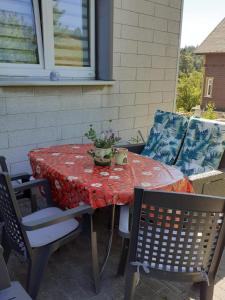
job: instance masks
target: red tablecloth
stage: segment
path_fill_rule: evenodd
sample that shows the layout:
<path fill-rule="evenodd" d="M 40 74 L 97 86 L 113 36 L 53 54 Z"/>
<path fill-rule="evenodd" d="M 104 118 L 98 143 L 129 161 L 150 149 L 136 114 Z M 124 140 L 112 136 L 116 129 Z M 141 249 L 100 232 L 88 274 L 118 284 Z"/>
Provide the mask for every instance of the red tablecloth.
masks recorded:
<path fill-rule="evenodd" d="M 89 204 L 94 208 L 98 208 L 113 204 L 123 204 L 131 202 L 134 196 L 134 186 L 140 186 L 146 189 L 159 189 L 167 191 L 186 192 L 192 192 L 192 186 L 179 170 L 148 158 L 132 153 L 128 153 L 128 164 L 124 166 L 115 165 L 114 163 L 109 167 L 103 167 L 95 166 L 92 159 L 86 152 L 93 146 L 89 145 L 62 145 L 46 148 L 36 149 L 30 152 L 29 156 L 33 172 L 35 178 L 47 178 L 51 185 L 53 197 L 62 208 L 71 208 L 77 206 L 82 202 Z"/>

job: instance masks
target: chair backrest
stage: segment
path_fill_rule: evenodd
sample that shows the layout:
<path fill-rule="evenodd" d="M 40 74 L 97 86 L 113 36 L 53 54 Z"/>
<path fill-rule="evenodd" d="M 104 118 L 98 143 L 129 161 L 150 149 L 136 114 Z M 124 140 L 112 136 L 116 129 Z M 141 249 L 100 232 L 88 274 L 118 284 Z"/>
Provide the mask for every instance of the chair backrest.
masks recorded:
<path fill-rule="evenodd" d="M 12 248 L 18 252 L 23 255 L 27 255 L 27 248 L 28 244 L 27 237 L 24 231 L 22 230 L 20 220 L 21 222 L 22 217 L 20 213 L 18 205 L 13 188 L 12 187 L 10 178 L 8 174 L 0 171 L 0 214 L 1 218 L 4 223 L 4 233 L 11 248 Z"/>
<path fill-rule="evenodd" d="M 9 285 L 11 285 L 9 276 L 5 261 L 4 262 L 3 253 L 3 249 L 1 245 L 0 246 L 0 275 L 1 273 L 0 280 L 0 290 L 6 289 L 7 288 L 11 286 Z"/>
<path fill-rule="evenodd" d="M 8 168 L 6 162 L 6 158 L 4 156 L 0 156 L 0 171 L 8 173 Z"/>
<path fill-rule="evenodd" d="M 203 275 L 210 276 L 216 273 L 220 259 L 223 253 L 225 236 L 225 225 L 224 221 L 225 207 L 225 198 L 190 194 L 172 193 L 157 191 L 147 191 L 140 189 L 135 189 L 135 197 L 129 261 L 147 265 L 150 269 L 151 276 L 155 276 L 163 279 L 168 278 L 172 280 L 203 281 Z"/>
<path fill-rule="evenodd" d="M 146 144 L 144 150 L 140 153 L 143 155 L 170 165 L 173 165 L 175 162 L 182 144 L 187 129 L 188 123 L 188 119 L 184 116 L 174 113 L 157 110 L 155 114 L 153 127 L 151 128 L 149 136 Z"/>
<path fill-rule="evenodd" d="M 187 132 L 181 149 L 177 160 L 175 165 L 180 168 L 183 173 L 188 176 L 201 173 L 215 169 L 218 169 L 224 152 L 225 146 L 225 122 L 214 121 L 198 118 L 191 118 L 189 123 Z"/>

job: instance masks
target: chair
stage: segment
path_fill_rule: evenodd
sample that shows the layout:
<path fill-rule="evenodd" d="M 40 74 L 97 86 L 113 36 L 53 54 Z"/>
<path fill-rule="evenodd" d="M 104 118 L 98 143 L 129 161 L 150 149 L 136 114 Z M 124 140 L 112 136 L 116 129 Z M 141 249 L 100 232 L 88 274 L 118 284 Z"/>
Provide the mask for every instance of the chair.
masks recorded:
<path fill-rule="evenodd" d="M 190 194 L 172 193 L 157 191 L 147 191 L 137 188 L 135 190 L 135 198 L 128 263 L 126 273 L 125 300 L 130 300 L 134 299 L 135 289 L 140 273 L 163 280 L 198 282 L 200 283 L 200 300 L 212 300 L 215 278 L 220 261 L 223 252 L 225 240 L 225 198 Z"/>
<path fill-rule="evenodd" d="M 29 266 L 27 282 L 27 291 L 34 300 L 37 295 L 43 273 L 44 273 L 50 255 L 63 245 L 77 237 L 85 226 L 89 231 L 91 239 L 94 282 L 97 293 L 99 289 L 99 278 L 97 248 L 96 235 L 93 231 L 92 220 L 92 210 L 90 206 L 86 205 L 82 205 L 76 208 L 63 211 L 59 208 L 53 206 L 52 204 L 50 188 L 47 180 L 41 179 L 25 183 L 19 186 L 19 190 L 21 191 L 37 187 L 41 187 L 49 207 L 38 211 L 24 217 L 21 216 L 16 199 L 14 190 L 12 188 L 10 177 L 7 173 L 0 173 L 0 210 L 1 216 L 4 222 L 2 242 L 4 250 L 4 257 L 7 262 L 12 249 L 27 258 Z M 83 214 L 83 218 L 86 222 L 82 224 L 73 218 Z"/>
<path fill-rule="evenodd" d="M 31 300 L 30 296 L 28 295 L 20 284 L 19 282 L 10 282 L 10 280 L 6 265 L 3 256 L 3 249 L 0 245 L 0 271 L 1 275 L 0 280 L 0 299 L 3 300 L 8 300 L 12 299 L 19 300 Z"/>
<path fill-rule="evenodd" d="M 10 175 L 13 187 L 19 187 L 17 186 L 21 183 L 24 183 L 30 181 L 31 175 L 31 174 L 24 172 L 22 173 L 14 174 Z M 33 212 L 37 210 L 37 204 L 34 197 L 32 197 L 31 192 L 32 191 L 28 190 L 22 192 L 17 190 L 16 197 L 19 200 L 25 198 L 26 198 L 30 199 L 31 203 L 31 211 Z M 4 156 L 0 156 L 0 170 L 3 172 L 9 173 L 8 168 L 6 163 L 6 159 Z"/>
<path fill-rule="evenodd" d="M 174 164 L 176 160 L 184 138 L 187 129 L 188 123 L 188 119 L 184 116 L 174 113 L 170 112 L 166 112 L 159 110 L 157 110 L 154 117 L 154 122 L 153 126 L 150 131 L 149 137 L 145 146 L 141 153 L 143 155 L 170 165 Z"/>

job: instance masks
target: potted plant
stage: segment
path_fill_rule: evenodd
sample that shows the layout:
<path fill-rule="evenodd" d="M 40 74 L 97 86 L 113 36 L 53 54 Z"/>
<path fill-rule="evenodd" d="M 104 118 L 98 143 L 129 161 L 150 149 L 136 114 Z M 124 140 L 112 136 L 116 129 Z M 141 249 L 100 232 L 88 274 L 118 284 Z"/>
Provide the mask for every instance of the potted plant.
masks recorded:
<path fill-rule="evenodd" d="M 95 149 L 93 149 L 87 152 L 93 157 L 95 165 L 104 166 L 108 166 L 111 164 L 111 160 L 113 156 L 114 152 L 112 146 L 116 144 L 121 138 L 116 135 L 113 131 L 110 126 L 107 130 L 102 131 L 99 136 L 97 134 L 92 124 L 90 126 L 89 124 L 89 129 L 85 134 L 86 137 L 94 143 Z M 108 122 L 111 123 L 111 120 Z"/>

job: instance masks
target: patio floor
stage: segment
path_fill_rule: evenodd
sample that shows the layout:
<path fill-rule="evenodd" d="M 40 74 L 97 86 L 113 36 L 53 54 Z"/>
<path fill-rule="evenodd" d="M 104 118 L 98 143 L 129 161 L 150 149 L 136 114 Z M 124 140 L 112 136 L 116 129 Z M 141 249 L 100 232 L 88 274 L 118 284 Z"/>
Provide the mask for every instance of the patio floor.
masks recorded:
<path fill-rule="evenodd" d="M 81 236 L 52 255 L 43 278 L 41 286 L 37 300 L 85 300 L 89 299 L 94 300 L 118 300 L 123 299 L 124 289 L 124 278 L 115 276 L 121 247 L 121 239 L 117 236 L 115 228 L 115 233 L 111 255 L 102 279 L 101 291 L 97 296 L 94 292 L 91 274 L 91 255 L 88 241 L 85 236 Z M 136 295 L 135 299 L 142 300 L 172 300 L 199 299 L 199 289 L 190 285 L 164 281 L 160 281 L 142 276 L 136 291 Z M 103 209 L 96 213 L 94 221 L 98 232 L 99 256 L 103 259 L 107 238 L 107 227 L 110 216 L 110 209 Z M 18 280 L 25 286 L 27 268 L 26 264 L 13 254 L 11 254 L 8 266 L 10 274 L 12 280 Z M 214 293 L 214 300 L 225 300 L 225 255 L 224 253 L 217 276 L 217 280 Z"/>

